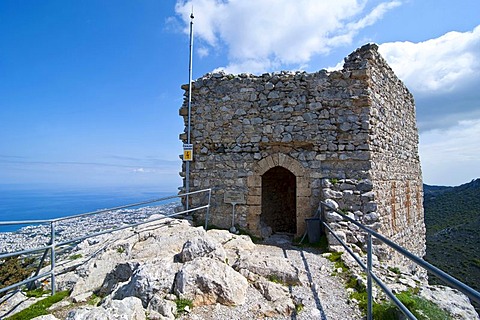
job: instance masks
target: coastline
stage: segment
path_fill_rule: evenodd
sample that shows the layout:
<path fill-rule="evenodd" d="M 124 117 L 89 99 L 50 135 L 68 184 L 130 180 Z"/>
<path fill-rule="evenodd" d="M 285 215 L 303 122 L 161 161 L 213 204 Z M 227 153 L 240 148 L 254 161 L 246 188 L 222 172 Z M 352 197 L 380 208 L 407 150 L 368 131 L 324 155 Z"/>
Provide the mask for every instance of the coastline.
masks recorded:
<path fill-rule="evenodd" d="M 174 213 L 176 208 L 180 205 L 180 201 L 173 201 L 168 203 L 155 206 L 149 206 L 136 209 L 123 209 L 115 210 L 83 217 L 72 218 L 60 221 L 55 224 L 56 242 L 62 242 L 77 238 L 88 234 L 134 224 L 142 221 L 146 221 L 153 215 L 168 215 Z M 29 225 L 21 228 L 15 231 L 0 232 L 0 254 L 46 246 L 50 240 L 50 227 L 47 223 L 39 225 Z"/>

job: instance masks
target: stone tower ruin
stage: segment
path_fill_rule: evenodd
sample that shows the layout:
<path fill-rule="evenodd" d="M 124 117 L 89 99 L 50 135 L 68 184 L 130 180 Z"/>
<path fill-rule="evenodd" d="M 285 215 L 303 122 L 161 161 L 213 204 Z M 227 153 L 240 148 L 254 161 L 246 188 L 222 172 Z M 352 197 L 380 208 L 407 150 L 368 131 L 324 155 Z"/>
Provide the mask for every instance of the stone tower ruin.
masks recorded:
<path fill-rule="evenodd" d="M 265 237 L 272 233 L 285 232 L 301 236 L 305 230 L 305 219 L 314 216 L 321 200 L 332 199 L 338 204 L 340 209 L 369 227 L 378 231 L 419 256 L 425 254 L 425 232 L 422 201 L 423 196 L 414 100 L 412 95 L 380 55 L 376 44 L 367 44 L 346 57 L 343 70 L 330 72 L 322 70 L 315 73 L 295 72 L 266 73 L 257 77 L 249 74 L 229 75 L 221 72 L 206 75 L 193 82 L 191 110 L 191 139 L 194 157 L 190 165 L 190 190 L 213 188 L 210 223 L 220 227 L 229 228 L 232 222 L 232 205 L 228 198 L 233 195 L 239 199 L 236 209 L 235 225 L 257 236 Z M 365 239 L 354 228 L 333 213 L 327 213 L 324 218 L 347 242 L 361 246 Z M 187 124 L 187 99 L 179 112 Z M 179 137 L 186 144 L 186 132 Z M 182 176 L 186 177 L 184 163 Z"/>

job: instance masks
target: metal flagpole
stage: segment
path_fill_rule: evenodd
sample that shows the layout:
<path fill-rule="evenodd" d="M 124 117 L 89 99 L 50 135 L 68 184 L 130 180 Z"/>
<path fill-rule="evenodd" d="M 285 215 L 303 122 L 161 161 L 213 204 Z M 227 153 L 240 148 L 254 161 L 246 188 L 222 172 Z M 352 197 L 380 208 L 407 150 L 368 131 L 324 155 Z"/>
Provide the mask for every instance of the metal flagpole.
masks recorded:
<path fill-rule="evenodd" d="M 193 51 L 193 21 L 194 17 L 193 12 L 193 7 L 192 12 L 190 16 L 190 38 L 189 67 L 188 100 L 188 113 L 187 136 L 187 144 L 190 145 L 191 143 L 191 106 L 192 84 L 192 73 Z M 189 198 L 188 194 L 190 190 L 190 163 L 191 159 L 187 159 L 186 164 L 186 180 L 185 178 L 186 186 L 186 194 L 187 192 L 186 201 L 186 210 L 189 210 Z M 185 157 L 185 151 L 184 154 Z"/>

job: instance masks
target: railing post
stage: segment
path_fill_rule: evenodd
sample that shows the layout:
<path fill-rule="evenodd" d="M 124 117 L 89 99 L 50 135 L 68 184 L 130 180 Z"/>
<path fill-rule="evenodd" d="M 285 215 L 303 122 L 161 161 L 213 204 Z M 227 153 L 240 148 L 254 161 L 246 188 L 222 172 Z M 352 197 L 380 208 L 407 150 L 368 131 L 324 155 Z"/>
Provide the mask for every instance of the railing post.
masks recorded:
<path fill-rule="evenodd" d="M 51 274 L 51 294 L 54 295 L 55 293 L 55 258 L 56 260 L 55 253 L 55 234 L 54 221 L 51 221 L 51 259 L 50 257 L 51 266 L 50 270 Z"/>
<path fill-rule="evenodd" d="M 206 213 L 205 222 L 205 228 L 203 229 L 208 230 L 208 226 L 209 212 L 210 208 L 211 196 L 212 191 L 210 188 L 208 191 L 208 205 Z"/>
<path fill-rule="evenodd" d="M 36 271 L 33 277 L 39 276 L 38 275 L 48 254 L 49 248 L 47 247 L 44 252 L 41 259 Z M 29 289 L 27 290 L 32 290 L 34 285 L 34 281 L 33 281 L 29 283 L 27 287 Z M 49 241 L 48 245 L 50 246 L 51 243 Z"/>
<path fill-rule="evenodd" d="M 367 245 L 367 320 L 372 320 L 373 301 L 372 292 L 372 275 L 371 277 L 372 269 L 372 236 L 369 232 L 368 234 Z"/>
<path fill-rule="evenodd" d="M 320 214 L 321 228 L 321 232 L 325 233 L 325 229 L 324 225 L 325 219 L 324 221 L 325 213 L 325 207 L 323 203 L 321 201 L 320 204 L 320 210 L 319 214 Z"/>

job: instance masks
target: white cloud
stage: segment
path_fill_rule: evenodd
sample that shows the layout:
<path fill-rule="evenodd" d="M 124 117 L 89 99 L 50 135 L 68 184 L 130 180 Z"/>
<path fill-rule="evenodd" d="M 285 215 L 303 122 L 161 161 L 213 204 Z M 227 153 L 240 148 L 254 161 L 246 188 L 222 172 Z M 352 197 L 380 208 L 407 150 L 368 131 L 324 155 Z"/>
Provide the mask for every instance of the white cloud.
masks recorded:
<path fill-rule="evenodd" d="M 194 23 L 194 29 L 195 35 L 208 45 L 214 48 L 226 46 L 230 65 L 225 68 L 229 72 L 237 73 L 242 72 L 256 72 L 271 71 L 272 67 L 288 64 L 306 64 L 315 54 L 327 54 L 334 48 L 350 44 L 360 30 L 375 23 L 388 11 L 400 5 L 400 1 L 385 1 L 366 13 L 366 0 L 338 0 L 334 1 L 322 0 L 265 0 L 261 1 L 253 0 L 198 0 L 184 1 L 178 0 L 176 6 L 176 13 L 181 15 L 186 25 L 185 32 L 188 32 L 189 16 L 193 6 L 195 16 Z"/>
<path fill-rule="evenodd" d="M 442 184 L 447 180 L 453 185 L 458 185 L 480 177 L 480 138 L 480 118 L 475 120 L 461 121 L 454 126 L 444 130 L 433 130 L 425 132 L 420 135 L 420 154 L 422 163 L 424 182 L 428 184 Z"/>
<path fill-rule="evenodd" d="M 380 52 L 385 58 L 395 72 L 414 92 L 423 93 L 454 91 L 462 87 L 469 82 L 480 79 L 480 26 L 477 26 L 473 31 L 461 33 L 462 32 L 450 32 L 440 37 L 417 43 L 407 42 L 399 42 L 385 43 L 380 46 Z"/>
<path fill-rule="evenodd" d="M 205 47 L 201 47 L 197 49 L 197 52 L 200 57 L 200 58 L 205 57 L 209 55 L 209 49 Z"/>
<path fill-rule="evenodd" d="M 376 7 L 368 14 L 357 22 L 348 24 L 348 29 L 355 30 L 367 27 L 373 25 L 377 21 L 382 18 L 384 14 L 390 10 L 395 8 L 401 5 L 401 1 L 393 1 L 391 2 L 381 3 Z"/>

